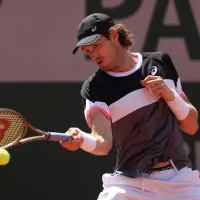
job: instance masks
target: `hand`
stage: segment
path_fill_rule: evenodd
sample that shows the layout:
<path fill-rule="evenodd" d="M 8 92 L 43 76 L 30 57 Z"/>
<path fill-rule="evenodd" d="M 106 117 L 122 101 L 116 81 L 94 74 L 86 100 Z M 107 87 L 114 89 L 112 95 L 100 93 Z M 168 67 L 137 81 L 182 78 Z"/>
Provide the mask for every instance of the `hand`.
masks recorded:
<path fill-rule="evenodd" d="M 173 101 L 175 99 L 175 95 L 172 89 L 168 87 L 166 83 L 164 81 L 160 76 L 150 76 L 150 75 L 145 78 L 145 79 L 141 81 L 141 83 L 146 89 L 150 91 L 154 94 L 159 97 L 162 97 L 165 101 L 170 102 L 168 101 Z"/>
<path fill-rule="evenodd" d="M 65 148 L 69 150 L 74 151 L 80 148 L 81 144 L 82 144 L 84 139 L 81 133 L 81 130 L 77 128 L 70 128 L 66 133 L 71 135 L 72 137 L 72 139 L 67 140 L 69 141 L 64 141 L 60 142 L 63 148 Z"/>

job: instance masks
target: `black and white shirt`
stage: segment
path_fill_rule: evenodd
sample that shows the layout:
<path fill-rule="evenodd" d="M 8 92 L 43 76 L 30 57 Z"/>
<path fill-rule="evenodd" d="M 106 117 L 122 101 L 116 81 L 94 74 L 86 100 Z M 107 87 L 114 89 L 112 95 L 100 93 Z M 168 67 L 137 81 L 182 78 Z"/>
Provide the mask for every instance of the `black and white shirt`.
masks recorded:
<path fill-rule="evenodd" d="M 117 152 L 116 169 L 131 177 L 137 177 L 139 173 L 149 169 L 154 165 L 161 162 L 172 160 L 178 170 L 186 166 L 192 165 L 186 155 L 183 145 L 183 139 L 176 118 L 163 99 L 157 97 L 141 85 L 140 81 L 149 75 L 161 76 L 169 87 L 175 89 L 181 96 L 182 90 L 180 79 L 169 55 L 165 53 L 157 52 L 151 52 L 149 53 L 137 53 L 139 61 L 132 69 L 126 72 L 117 73 L 111 72 L 105 72 L 100 69 L 87 80 L 83 84 L 81 92 L 85 105 L 85 117 L 89 127 L 91 126 L 90 119 L 90 111 L 94 108 L 98 108 L 112 121 L 112 132 L 116 147 Z"/>

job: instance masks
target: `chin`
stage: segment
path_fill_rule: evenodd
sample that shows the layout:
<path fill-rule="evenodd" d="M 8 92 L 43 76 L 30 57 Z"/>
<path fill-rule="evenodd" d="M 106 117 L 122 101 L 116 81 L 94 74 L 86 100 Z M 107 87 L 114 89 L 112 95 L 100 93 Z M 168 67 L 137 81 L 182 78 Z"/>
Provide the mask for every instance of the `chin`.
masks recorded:
<path fill-rule="evenodd" d="M 112 70 L 110 68 L 105 66 L 99 65 L 99 66 L 103 71 L 107 71 L 105 72 Z"/>
<path fill-rule="evenodd" d="M 111 71 L 112 69 L 112 68 L 104 63 L 100 63 L 102 64 L 99 64 L 99 66 L 102 70 L 108 72 L 106 71 Z"/>

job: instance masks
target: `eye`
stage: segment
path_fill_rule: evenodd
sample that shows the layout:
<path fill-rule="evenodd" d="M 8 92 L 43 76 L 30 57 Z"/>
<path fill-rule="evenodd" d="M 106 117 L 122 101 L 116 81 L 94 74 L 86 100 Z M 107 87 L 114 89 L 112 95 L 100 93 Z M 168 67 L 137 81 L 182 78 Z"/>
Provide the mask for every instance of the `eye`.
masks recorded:
<path fill-rule="evenodd" d="M 90 57 L 86 52 L 84 55 L 86 59 L 92 59 Z"/>
<path fill-rule="evenodd" d="M 89 51 L 87 50 L 83 53 L 87 56 L 89 56 Z"/>
<path fill-rule="evenodd" d="M 88 59 L 90 59 L 90 51 L 88 50 L 86 51 L 84 51 L 84 56 Z"/>
<path fill-rule="evenodd" d="M 98 48 L 99 47 L 99 43 L 95 43 L 93 46 L 94 48 Z"/>

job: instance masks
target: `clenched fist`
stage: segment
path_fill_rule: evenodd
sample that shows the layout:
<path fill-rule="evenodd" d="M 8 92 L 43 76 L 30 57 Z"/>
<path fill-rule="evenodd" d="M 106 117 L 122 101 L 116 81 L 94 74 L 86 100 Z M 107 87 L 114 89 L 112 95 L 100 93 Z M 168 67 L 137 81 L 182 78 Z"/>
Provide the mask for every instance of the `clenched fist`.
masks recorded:
<path fill-rule="evenodd" d="M 175 99 L 175 95 L 171 88 L 169 88 L 163 79 L 159 76 L 150 76 L 150 75 L 145 78 L 145 79 L 141 81 L 141 83 L 146 89 L 151 91 L 154 94 L 159 97 L 161 97 L 166 101 L 168 102 L 173 100 Z"/>
<path fill-rule="evenodd" d="M 65 148 L 69 150 L 74 151 L 78 149 L 79 149 L 82 144 L 84 139 L 81 133 L 81 130 L 77 128 L 70 128 L 66 133 L 72 136 L 72 138 L 67 141 L 64 141 L 60 142 L 63 148 Z"/>

